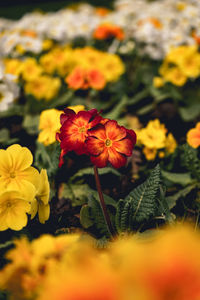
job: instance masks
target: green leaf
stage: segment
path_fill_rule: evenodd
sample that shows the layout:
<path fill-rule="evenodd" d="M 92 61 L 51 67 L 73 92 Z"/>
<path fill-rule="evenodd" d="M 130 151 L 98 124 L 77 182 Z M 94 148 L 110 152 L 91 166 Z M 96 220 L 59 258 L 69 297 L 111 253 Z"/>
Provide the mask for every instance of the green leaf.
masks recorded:
<path fill-rule="evenodd" d="M 130 105 L 136 104 L 137 103 L 141 100 L 145 98 L 149 95 L 149 89 L 147 88 L 138 93 L 133 97 L 128 99 L 128 100 L 127 104 Z"/>
<path fill-rule="evenodd" d="M 173 173 L 162 170 L 161 173 L 164 178 L 171 182 L 176 183 L 174 184 L 179 184 L 184 186 L 192 183 L 193 181 L 193 179 L 192 179 L 190 174 L 188 173 Z"/>
<path fill-rule="evenodd" d="M 112 111 L 105 115 L 104 114 L 104 118 L 113 119 L 118 119 L 126 105 L 127 105 L 127 96 L 124 96 L 114 108 Z"/>
<path fill-rule="evenodd" d="M 23 116 L 24 114 L 24 107 L 22 105 L 14 104 L 8 109 L 8 110 L 0 112 L 0 116 L 1 118 L 6 117 L 14 116 L 16 115 Z"/>
<path fill-rule="evenodd" d="M 154 104 L 152 103 L 149 104 L 144 106 L 138 110 L 137 109 L 137 114 L 140 115 L 142 115 L 150 113 L 154 108 Z"/>
<path fill-rule="evenodd" d="M 71 182 L 80 177 L 82 177 L 86 175 L 89 175 L 94 176 L 94 171 L 93 167 L 89 167 L 87 168 L 81 169 L 70 178 L 70 182 Z M 121 175 L 120 172 L 113 168 L 109 167 L 104 167 L 106 168 L 102 168 L 98 169 L 98 171 L 99 175 L 103 175 L 111 173 L 112 174 L 117 175 L 115 176 L 119 176 Z"/>
<path fill-rule="evenodd" d="M 185 166 L 190 173 L 192 177 L 193 177 L 199 181 L 200 179 L 200 161 L 198 157 L 197 149 L 192 148 L 192 147 L 187 144 L 182 145 L 183 155 L 182 157 L 184 166 Z"/>
<path fill-rule="evenodd" d="M 40 116 L 38 115 L 32 115 L 29 114 L 25 115 L 22 126 L 23 126 L 30 135 L 33 135 L 38 134 L 39 128 L 38 130 Z"/>
<path fill-rule="evenodd" d="M 158 209 L 158 205 L 157 196 L 159 191 L 160 181 L 160 168 L 158 164 L 152 171 L 151 174 L 147 180 L 132 191 L 129 194 L 124 200 L 120 200 L 117 205 L 117 211 L 115 219 L 115 223 L 117 228 L 119 232 L 124 231 L 133 230 L 136 224 L 139 224 L 150 219 L 151 217 L 156 215 Z"/>
<path fill-rule="evenodd" d="M 42 143 L 37 142 L 37 146 L 35 154 L 35 166 L 39 168 L 40 171 L 43 168 L 47 170 L 47 173 L 49 177 L 54 177 L 58 169 L 59 160 L 60 152 L 60 147 L 59 143 L 56 142 L 50 145 L 45 147 Z"/>
<path fill-rule="evenodd" d="M 181 116 L 184 121 L 189 122 L 187 121 L 192 121 L 197 117 L 200 115 L 200 103 L 198 102 L 196 103 L 194 103 L 190 106 L 184 107 L 180 107 L 178 108 Z"/>
<path fill-rule="evenodd" d="M 80 206 L 86 203 L 87 203 L 88 197 L 88 193 L 92 192 L 91 188 L 86 184 L 73 184 L 67 183 L 69 184 L 63 184 L 61 194 L 60 192 L 59 198 L 66 198 L 70 199 L 73 207 L 78 206 Z"/>
<path fill-rule="evenodd" d="M 194 189 L 197 187 L 197 184 L 194 184 L 190 185 L 174 194 L 175 195 L 169 196 L 167 197 L 166 200 L 170 209 L 172 209 L 176 204 L 176 203 L 180 198 L 185 197 Z"/>
<path fill-rule="evenodd" d="M 4 143 L 4 142 L 8 141 L 8 140 L 10 136 L 9 130 L 6 128 L 4 128 L 0 130 L 0 143 Z"/>
<path fill-rule="evenodd" d="M 49 103 L 49 108 L 54 108 L 60 106 L 67 105 L 70 101 L 74 93 L 73 91 L 69 90 L 68 89 L 67 93 L 66 93 L 58 98 L 54 99 L 56 100 L 51 101 L 50 105 Z"/>
<path fill-rule="evenodd" d="M 83 205 L 85 206 L 82 206 L 80 213 L 80 221 L 82 226 L 87 229 L 87 228 L 91 227 L 94 223 L 94 221 L 90 213 L 90 209 L 88 205 Z"/>

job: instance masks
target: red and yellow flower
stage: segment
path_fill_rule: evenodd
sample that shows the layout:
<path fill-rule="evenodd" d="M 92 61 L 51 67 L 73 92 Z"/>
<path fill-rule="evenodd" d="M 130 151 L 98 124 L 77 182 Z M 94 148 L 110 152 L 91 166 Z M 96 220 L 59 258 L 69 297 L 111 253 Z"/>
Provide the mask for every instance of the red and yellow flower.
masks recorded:
<path fill-rule="evenodd" d="M 80 111 L 76 114 L 73 110 L 69 109 L 65 109 L 65 113 L 61 115 L 61 124 L 62 124 L 59 135 L 57 133 L 57 139 L 61 142 L 60 145 L 62 150 L 60 158 L 60 162 L 59 166 L 63 165 L 63 157 L 67 152 L 71 151 L 75 151 L 78 155 L 87 154 L 87 151 L 85 143 L 86 138 L 88 134 L 88 130 L 96 125 L 100 122 L 102 118 L 99 114 L 95 108 L 89 111 Z"/>
<path fill-rule="evenodd" d="M 100 124 L 93 128 L 88 131 L 88 137 L 86 141 L 87 149 L 90 155 L 91 155 L 91 159 L 92 163 L 98 167 L 105 167 L 109 162 L 116 168 L 120 168 L 126 164 L 127 157 L 132 155 L 132 151 L 134 146 L 136 142 L 136 135 L 134 131 L 125 129 L 123 126 L 119 126 L 116 121 L 112 120 L 108 120 L 104 125 Z"/>
<path fill-rule="evenodd" d="M 122 40 L 124 39 L 124 31 L 118 26 L 113 24 L 107 23 L 106 24 L 102 24 L 97 27 L 93 34 L 93 36 L 95 39 L 102 40 L 110 38 L 115 38 L 121 41 Z"/>

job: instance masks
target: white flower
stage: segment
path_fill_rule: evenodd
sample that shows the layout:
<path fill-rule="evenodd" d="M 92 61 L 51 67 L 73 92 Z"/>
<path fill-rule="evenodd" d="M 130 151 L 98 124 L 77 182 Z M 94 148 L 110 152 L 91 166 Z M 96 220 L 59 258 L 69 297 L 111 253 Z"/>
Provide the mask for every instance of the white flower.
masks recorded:
<path fill-rule="evenodd" d="M 14 100 L 14 95 L 8 87 L 7 85 L 2 83 L 1 85 L 0 83 L 0 111 L 4 111 L 7 110 L 10 105 Z"/>

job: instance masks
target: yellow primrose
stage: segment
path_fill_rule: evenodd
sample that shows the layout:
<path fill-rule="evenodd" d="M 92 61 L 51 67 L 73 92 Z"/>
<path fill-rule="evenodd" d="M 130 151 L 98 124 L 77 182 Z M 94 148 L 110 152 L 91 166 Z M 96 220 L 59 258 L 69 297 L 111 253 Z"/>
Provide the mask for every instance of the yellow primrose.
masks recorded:
<path fill-rule="evenodd" d="M 38 65 L 36 60 L 35 59 L 30 57 L 31 58 L 27 58 L 22 64 L 22 76 L 24 80 L 29 81 L 34 80 L 36 78 L 42 73 L 43 69 Z"/>
<path fill-rule="evenodd" d="M 165 144 L 165 148 L 168 153 L 173 153 L 175 150 L 177 146 L 177 143 L 173 135 L 171 134 L 173 133 L 169 133 L 166 138 Z"/>
<path fill-rule="evenodd" d="M 153 148 L 144 147 L 143 150 L 142 150 L 147 160 L 154 160 L 157 154 L 157 149 Z"/>
<path fill-rule="evenodd" d="M 9 228 L 13 230 L 20 230 L 24 227 L 26 226 L 28 219 L 26 214 L 30 212 L 31 206 L 30 202 L 32 201 L 35 194 L 35 189 L 31 189 L 27 190 L 29 194 L 29 196 L 24 194 L 24 195 L 18 191 L 5 191 L 0 194 L 0 231 L 6 230 Z M 27 196 L 28 198 L 29 201 L 27 201 Z"/>
<path fill-rule="evenodd" d="M 61 85 L 61 82 L 59 78 L 54 78 L 49 76 L 43 75 L 44 76 L 40 76 L 31 81 L 30 81 L 25 84 L 25 91 L 27 94 L 31 94 L 38 100 L 44 99 L 44 100 L 48 101 L 50 100 L 57 95 L 58 92 Z"/>
<path fill-rule="evenodd" d="M 53 41 L 49 39 L 45 39 L 44 41 L 43 39 L 42 48 L 44 51 L 51 49 L 49 48 L 52 48 L 53 44 Z"/>
<path fill-rule="evenodd" d="M 73 106 L 68 106 L 68 108 L 73 110 L 76 114 L 80 111 L 84 111 L 85 110 L 85 106 L 83 105 L 77 105 Z"/>
<path fill-rule="evenodd" d="M 61 128 L 60 120 L 60 116 L 63 112 L 56 109 L 50 109 L 48 110 L 44 110 L 40 115 L 39 128 L 40 132 L 38 138 L 38 140 L 39 142 L 45 144 L 43 145 L 48 145 L 54 143 L 56 140 L 56 133 L 59 132 L 60 126 Z"/>
<path fill-rule="evenodd" d="M 33 157 L 29 149 L 25 147 L 21 147 L 19 144 L 15 144 L 10 146 L 5 150 L 1 149 L 0 152 L 0 191 L 11 190 L 20 190 L 24 192 L 28 191 L 28 190 L 38 186 L 39 176 L 39 172 L 33 167 L 31 165 L 33 161 Z"/>
<path fill-rule="evenodd" d="M 164 80 L 168 81 L 177 86 L 182 86 L 186 83 L 187 79 L 187 76 L 182 72 L 180 68 L 176 67 L 173 67 L 171 68 L 164 74 L 163 75 Z"/>
<path fill-rule="evenodd" d="M 194 53 L 196 54 L 191 54 L 182 56 L 179 63 L 179 67 L 181 71 L 182 71 L 185 76 L 195 78 L 199 76 L 200 74 L 200 54 L 198 53 Z"/>
<path fill-rule="evenodd" d="M 99 66 L 99 70 L 102 71 L 103 75 L 104 75 L 107 81 L 116 81 L 125 71 L 125 67 L 122 61 L 118 55 L 107 53 L 109 54 L 104 55 L 102 59 L 101 63 Z"/>
<path fill-rule="evenodd" d="M 45 223 L 45 221 L 49 219 L 50 211 L 49 200 L 50 188 L 47 174 L 46 170 L 42 169 L 40 173 L 40 179 L 39 184 L 34 201 L 32 202 L 31 213 L 31 218 L 34 218 L 37 212 L 38 212 L 39 219 L 40 223 Z"/>
<path fill-rule="evenodd" d="M 137 132 L 138 134 L 138 142 L 139 142 L 148 148 L 153 149 L 157 149 L 164 148 L 165 146 L 165 141 L 166 135 L 165 137 L 166 129 L 162 123 L 161 125 L 158 119 L 157 119 L 153 121 L 151 121 L 148 123 L 146 128 L 143 128 Z"/>
<path fill-rule="evenodd" d="M 153 78 L 153 86 L 157 88 L 163 87 L 165 82 L 164 83 L 164 79 L 161 77 L 156 76 L 156 77 Z"/>
<path fill-rule="evenodd" d="M 5 69 L 5 73 L 6 73 L 14 75 L 18 78 L 20 76 L 22 69 L 22 62 L 20 60 L 16 59 L 5 59 L 4 61 Z"/>

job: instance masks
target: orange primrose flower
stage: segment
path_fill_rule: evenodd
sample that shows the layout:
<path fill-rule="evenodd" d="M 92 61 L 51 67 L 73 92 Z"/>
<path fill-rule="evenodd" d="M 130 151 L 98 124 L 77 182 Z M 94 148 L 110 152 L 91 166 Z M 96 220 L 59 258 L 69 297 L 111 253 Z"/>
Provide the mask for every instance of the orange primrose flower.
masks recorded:
<path fill-rule="evenodd" d="M 124 39 L 124 31 L 118 26 L 113 24 L 109 24 L 103 24 L 98 26 L 95 31 L 94 30 L 93 36 L 95 39 L 102 40 L 110 38 L 115 38 L 121 41 Z"/>
<path fill-rule="evenodd" d="M 198 148 L 200 145 L 200 123 L 199 121 L 196 125 L 196 127 L 189 130 L 187 134 L 187 141 L 190 146 L 194 148 Z"/>
<path fill-rule="evenodd" d="M 88 137 L 86 140 L 86 146 L 88 151 L 91 156 L 90 158 L 93 164 L 101 168 L 106 166 L 110 162 L 114 168 L 119 168 L 126 164 L 127 157 L 132 155 L 132 151 L 134 146 L 136 142 L 136 135 L 133 130 L 129 130 L 123 127 L 124 126 L 119 126 L 115 120 L 109 120 L 104 124 L 99 124 L 94 128 L 88 130 Z"/>
<path fill-rule="evenodd" d="M 68 85 L 70 89 L 71 88 L 75 90 L 82 89 L 88 89 L 89 87 L 94 89 L 99 90 L 103 89 L 106 83 L 104 76 L 99 70 L 95 69 L 85 70 L 79 67 L 77 67 L 66 77 L 65 81 Z"/>

